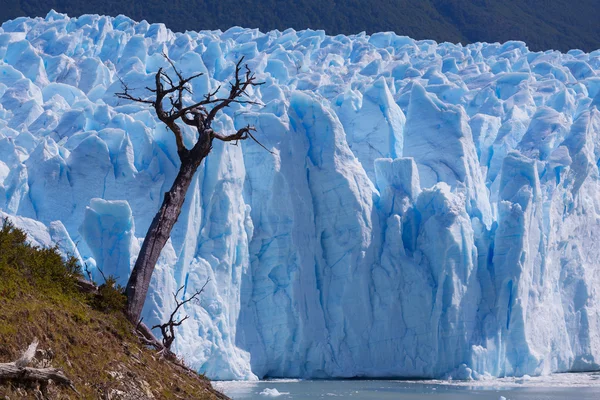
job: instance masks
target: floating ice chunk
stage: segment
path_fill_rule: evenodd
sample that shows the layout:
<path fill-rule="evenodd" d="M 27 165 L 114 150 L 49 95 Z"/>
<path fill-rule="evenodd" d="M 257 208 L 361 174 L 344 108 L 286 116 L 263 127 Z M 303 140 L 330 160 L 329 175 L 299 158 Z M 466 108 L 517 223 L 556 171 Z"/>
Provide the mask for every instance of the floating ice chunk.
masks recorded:
<path fill-rule="evenodd" d="M 288 392 L 280 392 L 275 388 L 265 388 L 261 393 L 260 391 L 260 395 L 268 397 L 277 397 L 283 395 L 287 395 L 290 393 Z"/>

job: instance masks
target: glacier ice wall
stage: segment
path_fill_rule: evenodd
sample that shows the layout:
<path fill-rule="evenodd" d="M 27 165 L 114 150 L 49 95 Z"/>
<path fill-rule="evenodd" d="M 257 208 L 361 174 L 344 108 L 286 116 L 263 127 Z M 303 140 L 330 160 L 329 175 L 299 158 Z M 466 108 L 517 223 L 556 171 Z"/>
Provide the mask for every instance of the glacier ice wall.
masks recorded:
<path fill-rule="evenodd" d="M 230 78 L 236 61 L 242 56 L 265 84 L 251 92 L 264 106 L 232 105 L 215 123 L 216 129 L 231 130 L 251 122 L 271 154 L 250 141 L 234 146 L 217 143 L 194 179 L 180 218 L 158 264 L 143 316 L 151 324 L 164 319 L 173 307 L 172 293 L 180 286 L 192 291 L 211 278 L 199 304 L 189 304 L 184 311 L 191 317 L 181 328 L 175 348 L 189 363 L 212 378 L 299 377 L 441 377 L 470 378 L 600 369 L 600 194 L 598 166 L 600 157 L 600 52 L 530 52 L 523 43 L 457 45 L 414 40 L 390 33 L 331 37 L 320 31 L 261 32 L 249 29 L 173 33 L 160 24 L 137 23 L 125 17 L 68 17 L 51 11 L 46 18 L 6 21 L 0 30 L 0 211 L 30 232 L 38 245 L 53 243 L 125 282 L 151 219 L 179 167 L 173 137 L 147 107 L 115 98 L 121 79 L 141 96 L 159 67 L 166 67 L 164 51 L 184 74 L 205 73 L 193 82 L 192 101 Z M 185 130 L 185 143 L 192 144 L 194 131 Z"/>

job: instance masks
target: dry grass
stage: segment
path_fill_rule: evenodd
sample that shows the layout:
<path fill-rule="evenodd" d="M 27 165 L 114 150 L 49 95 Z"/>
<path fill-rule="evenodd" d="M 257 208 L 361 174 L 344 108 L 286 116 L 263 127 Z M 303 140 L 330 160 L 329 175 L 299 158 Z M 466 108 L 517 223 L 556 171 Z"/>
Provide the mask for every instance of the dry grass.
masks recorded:
<path fill-rule="evenodd" d="M 31 248 L 24 241 L 24 235 L 11 227 L 4 226 L 0 232 L 0 362 L 14 361 L 36 336 L 40 342 L 39 349 L 51 349 L 54 356 L 51 362 L 53 367 L 61 368 L 74 384 L 81 397 L 67 388 L 52 387 L 48 398 L 65 399 L 74 398 L 97 399 L 218 399 L 220 394 L 213 391 L 209 381 L 202 376 L 185 370 L 169 362 L 160 359 L 154 351 L 143 346 L 131 331 L 131 327 L 121 311 L 101 311 L 92 307 L 98 300 L 78 292 L 71 280 L 76 271 L 61 260 L 55 250 Z M 35 398 L 32 390 L 7 382 L 0 384 L 0 398 Z"/>

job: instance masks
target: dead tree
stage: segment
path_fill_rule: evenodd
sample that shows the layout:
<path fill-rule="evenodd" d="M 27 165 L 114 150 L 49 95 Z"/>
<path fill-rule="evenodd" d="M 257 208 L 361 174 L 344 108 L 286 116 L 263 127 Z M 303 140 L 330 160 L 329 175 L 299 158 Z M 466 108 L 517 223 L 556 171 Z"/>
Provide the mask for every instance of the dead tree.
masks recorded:
<path fill-rule="evenodd" d="M 0 363 L 0 382 L 6 381 L 10 381 L 15 383 L 24 384 L 32 383 L 39 384 L 44 390 L 50 381 L 60 385 L 66 386 L 77 392 L 72 382 L 61 370 L 54 368 L 36 368 L 28 366 L 33 362 L 39 341 L 35 338 L 19 359 L 14 362 L 8 363 Z"/>
<path fill-rule="evenodd" d="M 204 96 L 203 100 L 190 105 L 184 105 L 184 94 L 192 92 L 187 84 L 202 73 L 184 78 L 181 72 L 177 70 L 173 62 L 165 55 L 177 78 L 173 79 L 160 67 L 154 78 L 155 88 L 145 88 L 153 94 L 152 99 L 133 96 L 127 85 L 123 82 L 123 92 L 115 94 L 120 98 L 146 104 L 153 107 L 159 120 L 165 124 L 174 136 L 181 165 L 171 189 L 165 193 L 163 201 L 148 230 L 126 287 L 128 319 L 134 324 L 138 324 L 154 269 L 161 252 L 170 236 L 171 231 L 179 216 L 188 189 L 195 173 L 202 161 L 210 153 L 214 139 L 226 142 L 235 142 L 249 138 L 260 144 L 253 135 L 255 128 L 249 125 L 229 134 L 222 134 L 212 129 L 212 124 L 220 111 L 234 103 L 243 104 L 258 104 L 257 102 L 242 99 L 248 95 L 247 88 L 261 85 L 246 64 L 244 73 L 242 69 L 243 58 L 236 64 L 234 80 L 230 84 L 228 96 L 219 97 L 220 87 Z M 192 148 L 188 149 L 184 144 L 181 122 L 197 130 L 197 138 Z"/>
<path fill-rule="evenodd" d="M 167 356 L 172 354 L 170 349 L 175 338 L 175 328 L 181 325 L 181 324 L 190 317 L 187 315 L 181 319 L 177 319 L 177 314 L 182 306 L 198 298 L 204 290 L 210 279 L 210 277 L 204 284 L 201 289 L 195 292 L 189 297 L 186 299 L 178 300 L 179 294 L 184 288 L 182 285 L 173 295 L 176 303 L 176 307 L 171 314 L 168 321 L 162 324 L 153 326 L 152 329 L 160 329 L 162 336 L 162 344 L 164 347 L 164 351 Z"/>

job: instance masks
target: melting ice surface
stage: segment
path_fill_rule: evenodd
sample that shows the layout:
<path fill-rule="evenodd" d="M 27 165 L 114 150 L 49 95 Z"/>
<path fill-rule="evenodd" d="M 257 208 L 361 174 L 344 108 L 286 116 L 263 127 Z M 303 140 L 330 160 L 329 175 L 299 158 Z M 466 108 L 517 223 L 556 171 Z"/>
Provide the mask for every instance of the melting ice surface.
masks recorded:
<path fill-rule="evenodd" d="M 185 75 L 201 72 L 186 100 L 192 101 L 229 80 L 240 56 L 265 84 L 248 93 L 265 106 L 233 105 L 216 122 L 214 127 L 225 132 L 249 123 L 257 126 L 259 139 L 274 155 L 250 141 L 236 146 L 218 143 L 197 174 L 178 222 L 155 271 L 143 318 L 150 325 L 163 320 L 174 307 L 172 294 L 181 285 L 192 291 L 211 279 L 199 304 L 188 304 L 184 312 L 191 318 L 180 328 L 175 350 L 197 369 L 215 379 L 378 377 L 481 379 L 490 376 L 533 376 L 552 372 L 592 370 L 600 368 L 600 199 L 598 167 L 600 156 L 600 52 L 530 52 L 523 43 L 457 45 L 414 40 L 391 33 L 333 37 L 316 30 L 261 33 L 250 29 L 173 33 L 160 24 L 88 15 L 76 19 L 52 12 L 45 18 L 21 18 L 3 23 L 0 33 L 0 209 L 40 244 L 54 243 L 125 283 L 146 230 L 179 166 L 173 137 L 147 107 L 115 98 L 121 79 L 141 97 L 159 67 L 168 68 L 163 51 Z M 187 145 L 194 141 L 194 131 L 185 130 Z"/>

